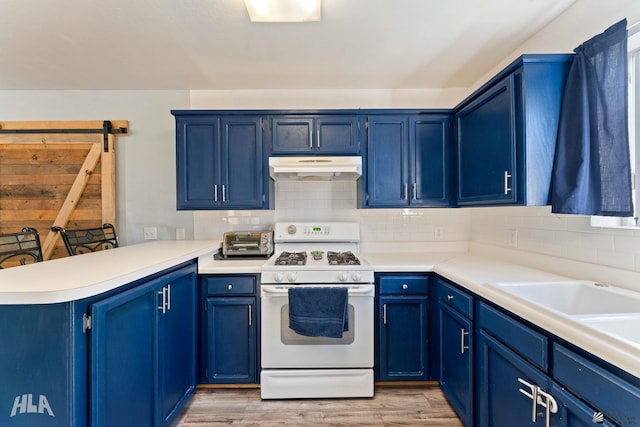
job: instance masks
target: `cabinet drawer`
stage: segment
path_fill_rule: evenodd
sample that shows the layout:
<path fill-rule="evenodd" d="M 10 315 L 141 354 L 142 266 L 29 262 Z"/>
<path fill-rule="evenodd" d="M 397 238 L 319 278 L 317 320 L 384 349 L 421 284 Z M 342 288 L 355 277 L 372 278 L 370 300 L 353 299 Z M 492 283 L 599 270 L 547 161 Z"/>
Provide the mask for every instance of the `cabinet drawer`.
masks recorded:
<path fill-rule="evenodd" d="M 594 407 L 594 409 L 605 414 L 619 425 L 632 426 L 640 426 L 640 389 L 564 347 L 554 343 L 553 350 L 553 370 L 555 379 L 573 393 L 577 395 Z"/>
<path fill-rule="evenodd" d="M 470 319 L 473 319 L 473 297 L 469 294 L 456 287 L 449 284 L 441 280 L 438 280 L 438 287 L 439 285 L 438 294 L 440 299 L 445 304 L 451 307 L 463 315 Z"/>
<path fill-rule="evenodd" d="M 427 294 L 428 290 L 428 277 L 419 275 L 394 275 L 392 276 L 381 276 L 379 279 L 379 294 Z"/>
<path fill-rule="evenodd" d="M 218 276 L 216 277 L 204 277 L 203 282 L 207 290 L 207 295 L 221 296 L 222 295 L 254 295 L 256 291 L 256 278 L 252 276 Z"/>
<path fill-rule="evenodd" d="M 543 335 L 526 326 L 517 320 L 481 302 L 479 305 L 476 319 L 479 323 L 479 327 L 485 330 L 508 346 L 513 350 L 544 371 L 548 372 L 548 339 Z"/>

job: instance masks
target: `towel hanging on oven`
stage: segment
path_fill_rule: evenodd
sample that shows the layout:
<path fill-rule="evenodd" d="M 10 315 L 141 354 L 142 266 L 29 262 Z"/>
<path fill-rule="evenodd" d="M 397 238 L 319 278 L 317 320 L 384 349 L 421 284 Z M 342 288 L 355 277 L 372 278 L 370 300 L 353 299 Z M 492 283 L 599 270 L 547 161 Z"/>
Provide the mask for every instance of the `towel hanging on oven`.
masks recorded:
<path fill-rule="evenodd" d="M 316 337 L 342 338 L 343 332 L 348 330 L 348 289 L 336 287 L 302 287 L 298 288 L 289 288 L 288 292 L 289 300 L 289 328 L 300 335 Z"/>

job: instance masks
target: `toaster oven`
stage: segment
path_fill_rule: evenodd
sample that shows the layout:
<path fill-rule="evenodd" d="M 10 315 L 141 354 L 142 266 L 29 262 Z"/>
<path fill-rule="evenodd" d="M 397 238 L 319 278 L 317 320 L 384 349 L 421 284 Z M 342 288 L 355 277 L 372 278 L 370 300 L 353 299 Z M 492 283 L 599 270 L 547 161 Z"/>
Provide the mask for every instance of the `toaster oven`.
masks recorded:
<path fill-rule="evenodd" d="M 273 252 L 273 231 L 236 231 L 223 233 L 222 254 L 224 258 L 236 256 L 260 256 L 269 257 Z"/>

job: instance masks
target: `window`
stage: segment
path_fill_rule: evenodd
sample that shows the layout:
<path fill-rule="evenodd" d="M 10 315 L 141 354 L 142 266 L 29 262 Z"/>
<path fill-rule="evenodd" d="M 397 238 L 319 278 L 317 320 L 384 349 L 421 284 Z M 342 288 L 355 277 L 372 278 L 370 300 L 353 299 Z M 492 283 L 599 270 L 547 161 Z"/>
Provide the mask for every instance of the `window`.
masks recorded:
<path fill-rule="evenodd" d="M 640 193 L 638 171 L 640 171 L 640 22 L 629 28 L 628 48 L 629 54 L 629 94 L 628 98 L 629 106 L 629 138 L 633 189 L 634 217 L 626 218 L 607 217 L 595 216 L 591 217 L 591 225 L 595 227 L 633 228 L 640 227 L 640 223 L 638 218 L 640 215 Z"/>

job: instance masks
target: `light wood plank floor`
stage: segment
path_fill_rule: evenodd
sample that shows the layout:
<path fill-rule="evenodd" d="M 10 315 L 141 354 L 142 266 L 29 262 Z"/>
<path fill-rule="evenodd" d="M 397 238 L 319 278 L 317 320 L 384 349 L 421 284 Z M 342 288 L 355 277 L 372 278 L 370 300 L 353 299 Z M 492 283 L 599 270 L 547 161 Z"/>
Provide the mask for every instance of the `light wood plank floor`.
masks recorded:
<path fill-rule="evenodd" d="M 292 426 L 416 426 L 424 425 L 433 426 L 463 426 L 437 386 L 421 386 L 419 387 L 377 387 L 374 398 L 342 399 L 305 399 L 283 400 L 260 400 L 260 389 L 199 389 L 175 422 L 173 427 L 203 427 L 225 425 L 258 426 L 264 427 L 288 424 Z"/>

